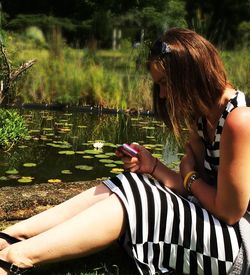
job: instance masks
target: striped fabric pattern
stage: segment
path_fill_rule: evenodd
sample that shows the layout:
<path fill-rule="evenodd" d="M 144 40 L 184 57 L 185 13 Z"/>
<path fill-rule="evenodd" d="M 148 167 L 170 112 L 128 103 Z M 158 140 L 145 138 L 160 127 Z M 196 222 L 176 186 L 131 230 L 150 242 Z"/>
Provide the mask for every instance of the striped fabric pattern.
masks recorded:
<path fill-rule="evenodd" d="M 171 270 L 176 270 L 182 274 L 210 274 L 214 275 L 221 274 L 227 274 L 230 270 L 237 255 L 241 244 L 241 239 L 239 234 L 238 225 L 234 226 L 229 226 L 223 223 L 214 217 L 204 209 L 182 197 L 177 195 L 154 179 L 150 178 L 146 175 L 126 172 L 114 178 L 104 181 L 107 187 L 117 194 L 123 203 L 127 212 L 129 225 L 126 233 L 126 237 L 122 239 L 122 244 L 126 250 L 131 252 L 134 258 L 140 274 L 156 274 L 156 272 L 166 273 Z"/>
<path fill-rule="evenodd" d="M 128 226 L 125 235 L 120 240 L 126 251 L 134 258 L 140 274 L 146 274 L 167 273 L 172 270 L 175 270 L 182 274 L 224 275 L 229 273 L 239 252 L 241 244 L 241 239 L 239 231 L 239 225 L 229 226 L 220 221 L 200 206 L 199 203 L 192 202 L 176 194 L 157 181 L 145 175 L 126 172 L 103 182 L 108 188 L 118 195 L 125 207 L 128 218 Z M 220 138 L 226 117 L 232 110 L 238 106 L 246 106 L 246 102 L 245 95 L 238 90 L 235 95 L 228 103 L 218 122 L 214 139 L 211 143 L 208 141 L 206 129 L 206 119 L 200 118 L 198 122 L 198 132 L 204 142 L 206 149 L 204 164 L 207 173 L 216 180 L 220 154 L 219 153 Z"/>
<path fill-rule="evenodd" d="M 214 141 L 210 142 L 208 137 L 206 125 L 207 125 L 206 120 L 204 117 L 200 117 L 198 121 L 198 133 L 199 135 L 202 139 L 206 149 L 205 152 L 204 166 L 207 173 L 212 179 L 211 183 L 212 185 L 215 181 L 216 183 L 217 176 L 217 172 L 219 164 L 219 150 L 220 140 L 223 128 L 227 115 L 237 107 L 240 106 L 246 106 L 246 101 L 245 96 L 242 92 L 238 91 L 237 91 L 235 95 L 228 103 L 218 122 L 217 127 L 215 132 Z"/>

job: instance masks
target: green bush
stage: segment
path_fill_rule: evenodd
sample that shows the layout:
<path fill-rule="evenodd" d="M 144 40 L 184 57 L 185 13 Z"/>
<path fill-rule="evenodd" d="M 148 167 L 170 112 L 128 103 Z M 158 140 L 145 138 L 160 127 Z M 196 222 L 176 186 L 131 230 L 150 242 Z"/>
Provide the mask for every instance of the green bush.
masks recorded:
<path fill-rule="evenodd" d="M 28 27 L 25 31 L 26 37 L 34 41 L 35 44 L 41 45 L 45 45 L 46 42 L 44 34 L 43 34 L 42 30 L 35 26 L 32 26 Z"/>
<path fill-rule="evenodd" d="M 21 139 L 24 139 L 28 132 L 27 127 L 26 129 L 25 123 L 23 119 L 16 111 L 12 110 L 10 110 L 0 109 L 0 146 L 5 149 L 11 146 Z"/>

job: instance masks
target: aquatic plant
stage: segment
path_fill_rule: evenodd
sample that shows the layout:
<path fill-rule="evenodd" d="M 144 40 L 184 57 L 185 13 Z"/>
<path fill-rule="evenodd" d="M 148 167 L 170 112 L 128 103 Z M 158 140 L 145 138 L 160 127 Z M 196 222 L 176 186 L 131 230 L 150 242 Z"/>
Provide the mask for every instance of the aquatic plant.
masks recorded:
<path fill-rule="evenodd" d="M 2 147 L 6 150 L 8 150 L 18 141 L 25 138 L 28 133 L 28 130 L 25 125 L 25 122 L 21 115 L 19 115 L 16 111 L 12 110 L 0 109 L 0 146 Z"/>

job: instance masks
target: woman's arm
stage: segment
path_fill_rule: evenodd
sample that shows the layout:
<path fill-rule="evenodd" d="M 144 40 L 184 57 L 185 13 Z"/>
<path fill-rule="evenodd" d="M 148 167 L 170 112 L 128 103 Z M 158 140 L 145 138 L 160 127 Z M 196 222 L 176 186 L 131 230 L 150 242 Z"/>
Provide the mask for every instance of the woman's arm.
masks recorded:
<path fill-rule="evenodd" d="M 208 211 L 229 224 L 234 224 L 243 216 L 247 209 L 250 197 L 250 129 L 249 125 L 250 119 L 250 108 L 244 107 L 236 109 L 228 115 L 224 126 L 220 144 L 220 163 L 218 173 L 217 189 L 210 186 L 201 178 L 193 182 L 191 189 L 192 193 L 198 198 L 201 203 Z"/>
<path fill-rule="evenodd" d="M 157 159 L 153 157 L 151 153 L 144 147 L 137 144 L 131 144 L 131 146 L 138 151 L 138 156 L 132 158 L 125 155 L 118 150 L 116 151 L 116 155 L 121 158 L 124 163 L 124 168 L 132 172 L 146 173 L 150 174 L 159 181 L 169 188 L 178 193 L 183 195 L 187 195 L 187 193 L 183 186 L 183 182 L 180 173 L 177 172 L 169 168 L 164 164 Z"/>
<path fill-rule="evenodd" d="M 188 194 L 183 185 L 183 180 L 179 172 L 173 170 L 169 168 L 164 164 L 162 162 L 158 161 L 156 168 L 153 174 L 151 174 L 154 178 L 163 183 L 164 185 L 172 190 L 177 193 L 184 196 Z"/>
<path fill-rule="evenodd" d="M 202 178 L 205 178 L 206 176 L 204 169 L 204 163 L 205 151 L 204 145 L 201 138 L 195 130 L 191 130 L 189 133 L 189 140 L 188 145 L 190 146 L 192 153 L 194 157 L 195 165 L 194 170 L 196 171 L 200 174 Z"/>

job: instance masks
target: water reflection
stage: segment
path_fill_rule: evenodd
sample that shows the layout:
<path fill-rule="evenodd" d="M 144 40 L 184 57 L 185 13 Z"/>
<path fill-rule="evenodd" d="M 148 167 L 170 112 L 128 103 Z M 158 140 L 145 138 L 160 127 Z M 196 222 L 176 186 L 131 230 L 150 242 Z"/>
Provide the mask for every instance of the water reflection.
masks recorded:
<path fill-rule="evenodd" d="M 178 153 L 180 150 L 172 138 L 168 136 L 165 128 L 162 122 L 157 121 L 152 117 L 131 117 L 127 115 L 102 115 L 86 113 L 68 113 L 45 111 L 31 111 L 23 110 L 22 114 L 25 118 L 31 135 L 21 144 L 19 143 L 10 153 L 2 153 L 0 159 L 0 185 L 30 184 L 46 182 L 55 180 L 64 182 L 89 180 L 109 177 L 122 171 L 122 165 L 118 158 L 114 155 L 114 151 L 117 145 L 125 143 L 137 142 L 144 145 L 158 157 L 166 162 L 177 166 L 179 159 Z M 93 144 L 97 142 L 103 143 L 103 147 L 99 149 L 95 149 Z"/>

